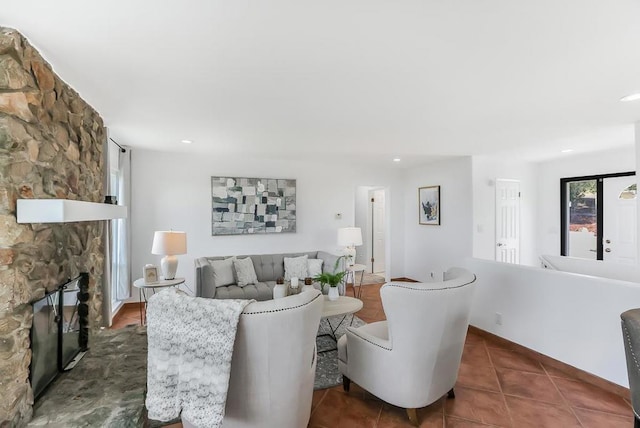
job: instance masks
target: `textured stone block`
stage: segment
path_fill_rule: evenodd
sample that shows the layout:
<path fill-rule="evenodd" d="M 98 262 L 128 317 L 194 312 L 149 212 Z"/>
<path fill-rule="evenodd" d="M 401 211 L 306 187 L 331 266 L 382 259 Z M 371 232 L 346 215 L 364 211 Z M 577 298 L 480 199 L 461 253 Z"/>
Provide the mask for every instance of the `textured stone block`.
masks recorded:
<path fill-rule="evenodd" d="M 0 248 L 0 266 L 7 265 L 11 265 L 13 262 L 15 253 L 13 249 L 3 248 L 5 249 Z"/>
<path fill-rule="evenodd" d="M 17 117 L 26 122 L 31 122 L 35 120 L 35 117 L 29 107 L 29 100 L 26 93 L 18 92 L 12 92 L 8 93 L 0 93 L 0 112 Z"/>
<path fill-rule="evenodd" d="M 36 78 L 38 85 L 39 89 L 44 92 L 53 90 L 55 86 L 55 79 L 53 73 L 48 65 L 40 61 L 31 61 L 31 68 Z"/>
<path fill-rule="evenodd" d="M 8 54 L 0 55 L 0 90 L 6 90 L 31 89 L 35 87 L 35 83 L 33 78 L 14 57 Z"/>

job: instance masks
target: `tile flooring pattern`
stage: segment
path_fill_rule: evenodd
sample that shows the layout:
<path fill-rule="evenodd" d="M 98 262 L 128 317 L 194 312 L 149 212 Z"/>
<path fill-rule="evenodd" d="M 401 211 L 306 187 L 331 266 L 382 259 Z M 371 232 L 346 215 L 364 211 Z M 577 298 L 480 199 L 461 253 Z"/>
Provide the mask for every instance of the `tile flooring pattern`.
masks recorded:
<path fill-rule="evenodd" d="M 455 387 L 456 399 L 444 398 L 418 411 L 420 427 L 488 427 L 541 428 L 545 427 L 560 428 L 571 427 L 584 428 L 633 427 L 633 416 L 630 404 L 627 400 L 527 358 L 510 349 L 508 345 L 500 344 L 471 333 L 467 337 L 457 383 Z M 365 427 L 369 428 L 410 427 L 404 410 L 383 402 L 352 383 L 350 393 L 344 393 L 341 386 L 314 392 L 309 428 Z M 364 306 L 357 316 L 369 323 L 385 319 L 379 295 L 380 285 L 365 285 L 362 296 Z M 113 328 L 140 322 L 140 317 L 137 307 L 127 306 L 119 316 Z M 179 424 L 170 427 L 178 428 Z"/>

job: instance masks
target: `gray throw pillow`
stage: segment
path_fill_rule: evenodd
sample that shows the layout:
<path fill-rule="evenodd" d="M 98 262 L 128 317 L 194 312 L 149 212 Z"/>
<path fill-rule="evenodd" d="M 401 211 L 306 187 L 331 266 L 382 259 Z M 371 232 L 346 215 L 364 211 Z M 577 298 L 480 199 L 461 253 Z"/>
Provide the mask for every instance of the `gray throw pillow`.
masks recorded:
<path fill-rule="evenodd" d="M 255 284 L 258 282 L 257 277 L 253 263 L 252 259 L 249 257 L 242 259 L 237 259 L 237 258 L 233 260 L 233 265 L 236 273 L 237 283 L 238 287 L 243 287 L 249 284 Z"/>
<path fill-rule="evenodd" d="M 289 280 L 293 277 L 305 279 L 308 275 L 308 254 L 303 256 L 291 258 L 285 257 L 284 260 L 285 280 Z"/>
<path fill-rule="evenodd" d="M 233 260 L 235 260 L 235 256 L 222 260 L 213 260 L 209 262 L 213 270 L 213 279 L 215 287 L 227 286 L 235 283 L 235 280 L 233 266 Z"/>
<path fill-rule="evenodd" d="M 308 259 L 308 276 L 312 278 L 316 277 L 322 273 L 322 269 L 323 261 L 322 259 Z"/>

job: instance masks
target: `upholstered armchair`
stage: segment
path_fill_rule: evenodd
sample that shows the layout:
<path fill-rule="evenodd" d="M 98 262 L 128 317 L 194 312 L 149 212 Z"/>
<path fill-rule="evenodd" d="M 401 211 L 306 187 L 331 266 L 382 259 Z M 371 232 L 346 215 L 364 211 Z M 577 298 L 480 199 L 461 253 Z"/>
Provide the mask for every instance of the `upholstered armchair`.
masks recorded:
<path fill-rule="evenodd" d="M 632 406 L 634 414 L 634 428 L 640 428 L 640 419 L 639 415 L 640 411 L 640 309 L 631 309 L 621 314 L 622 331 L 626 356 L 627 368 Z"/>
<path fill-rule="evenodd" d="M 358 328 L 349 327 L 346 334 L 338 340 L 338 365 L 343 377 L 344 390 L 348 392 L 351 381 L 388 403 L 405 408 L 412 423 L 417 425 L 416 409 L 429 405 L 448 393 L 452 398 L 467 331 L 474 288 L 475 275 L 463 269 L 453 268 L 446 272 L 442 282 L 424 283 L 390 282 L 381 287 L 380 293 L 387 321 L 371 323 Z"/>
<path fill-rule="evenodd" d="M 316 362 L 316 337 L 323 305 L 323 295 L 317 290 L 312 290 L 284 298 L 248 304 L 240 316 L 232 360 L 227 400 L 223 424 L 224 428 L 247 427 L 272 427 L 293 428 L 306 427 L 310 417 Z M 184 428 L 195 426 L 183 417 Z"/>

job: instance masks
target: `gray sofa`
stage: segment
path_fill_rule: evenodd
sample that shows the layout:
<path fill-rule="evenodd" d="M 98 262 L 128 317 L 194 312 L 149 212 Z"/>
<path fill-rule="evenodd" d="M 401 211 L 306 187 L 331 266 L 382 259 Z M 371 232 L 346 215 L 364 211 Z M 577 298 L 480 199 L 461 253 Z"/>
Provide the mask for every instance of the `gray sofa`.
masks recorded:
<path fill-rule="evenodd" d="M 226 259 L 231 256 L 211 257 L 203 257 L 195 259 L 196 296 L 221 299 L 254 299 L 260 301 L 268 300 L 273 298 L 273 290 L 277 277 L 285 277 L 284 266 L 284 258 L 302 256 L 306 254 L 311 259 L 323 259 L 323 272 L 333 272 L 334 267 L 338 256 L 322 251 L 314 251 L 312 252 L 281 254 L 245 255 L 235 256 L 240 259 L 248 257 L 252 259 L 256 274 L 259 282 L 241 287 L 234 285 L 215 287 L 213 279 L 213 269 L 209 261 Z"/>

